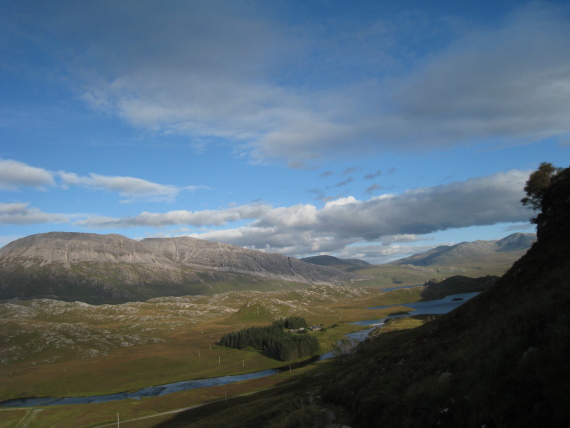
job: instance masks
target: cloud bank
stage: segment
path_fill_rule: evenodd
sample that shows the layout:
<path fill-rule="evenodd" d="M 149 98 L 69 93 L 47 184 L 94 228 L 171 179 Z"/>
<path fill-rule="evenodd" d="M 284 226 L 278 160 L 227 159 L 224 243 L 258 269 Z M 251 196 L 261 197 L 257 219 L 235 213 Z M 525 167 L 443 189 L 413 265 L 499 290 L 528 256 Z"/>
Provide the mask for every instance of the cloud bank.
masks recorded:
<path fill-rule="evenodd" d="M 473 226 L 491 225 L 503 222 L 526 222 L 531 213 L 519 203 L 524 194 L 522 190 L 529 173 L 525 171 L 513 170 L 445 185 L 410 190 L 398 195 L 388 194 L 361 201 L 351 196 L 328 202 L 320 209 L 310 204 L 299 204 L 287 207 L 274 207 L 262 204 L 238 206 L 219 210 L 191 211 L 180 210 L 161 213 L 144 212 L 137 216 L 116 218 L 106 217 L 94 217 L 75 222 L 80 226 L 91 228 L 120 228 L 144 226 L 158 228 L 170 226 L 192 226 L 201 228 L 202 232 L 196 232 L 191 236 L 234 244 L 240 246 L 295 255 L 340 251 L 350 244 L 376 241 L 403 242 L 416 236 L 449 229 Z M 244 221 L 248 224 L 231 228 L 232 223 Z"/>

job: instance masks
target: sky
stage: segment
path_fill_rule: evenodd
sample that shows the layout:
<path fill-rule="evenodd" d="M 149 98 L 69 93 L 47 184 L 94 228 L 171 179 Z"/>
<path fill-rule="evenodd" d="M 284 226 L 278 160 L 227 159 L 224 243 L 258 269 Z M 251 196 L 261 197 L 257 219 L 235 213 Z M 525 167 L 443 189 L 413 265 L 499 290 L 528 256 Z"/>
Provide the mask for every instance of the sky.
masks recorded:
<path fill-rule="evenodd" d="M 533 233 L 532 210 L 519 204 L 528 175 L 543 161 L 566 168 L 570 162 L 570 7 L 569 1 L 398 1 L 278 0 L 241 1 L 113 0 L 86 1 L 0 0 L 0 246 L 27 235 L 56 231 L 119 234 L 132 238 L 191 236 L 300 258 L 320 254 L 384 263 L 437 247 L 466 241 L 499 239 L 516 232 Z"/>

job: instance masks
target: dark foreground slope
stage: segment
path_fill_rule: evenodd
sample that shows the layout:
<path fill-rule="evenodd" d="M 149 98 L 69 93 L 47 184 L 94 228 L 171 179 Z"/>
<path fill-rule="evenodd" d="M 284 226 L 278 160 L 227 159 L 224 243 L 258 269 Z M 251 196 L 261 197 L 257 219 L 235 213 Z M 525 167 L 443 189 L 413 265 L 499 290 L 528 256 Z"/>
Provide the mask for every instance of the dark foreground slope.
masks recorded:
<path fill-rule="evenodd" d="M 453 312 L 415 330 L 385 336 L 368 344 L 362 355 L 345 366 L 343 375 L 335 376 L 324 388 L 325 396 L 329 401 L 346 407 L 354 418 L 354 426 L 412 427 L 439 426 L 456 426 L 553 427 L 570 426 L 570 304 L 570 169 L 566 169 L 560 180 L 552 185 L 544 198 L 543 213 L 538 218 L 538 241 L 491 289 L 475 298 Z"/>

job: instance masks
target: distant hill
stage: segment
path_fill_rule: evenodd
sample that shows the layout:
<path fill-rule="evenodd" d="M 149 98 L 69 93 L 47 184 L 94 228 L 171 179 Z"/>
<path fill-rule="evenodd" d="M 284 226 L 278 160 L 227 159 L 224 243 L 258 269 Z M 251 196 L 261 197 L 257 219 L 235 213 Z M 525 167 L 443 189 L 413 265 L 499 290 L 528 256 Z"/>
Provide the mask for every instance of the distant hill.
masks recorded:
<path fill-rule="evenodd" d="M 463 242 L 459 244 L 451 246 L 440 246 L 421 254 L 418 254 L 390 263 L 396 265 L 431 266 L 435 265 L 446 266 L 460 265 L 470 258 L 475 258 L 499 256 L 503 253 L 519 252 L 521 256 L 536 240 L 536 235 L 529 233 L 516 233 L 499 240 L 491 241 L 480 240 L 472 242 Z"/>
<path fill-rule="evenodd" d="M 429 281 L 426 288 L 422 292 L 422 298 L 425 300 L 441 299 L 449 295 L 476 292 L 480 292 L 488 289 L 496 283 L 499 277 L 490 275 L 478 278 L 472 278 L 460 275 L 456 275 L 445 279 L 441 281 Z"/>
<path fill-rule="evenodd" d="M 317 265 L 334 267 L 345 270 L 358 269 L 364 268 L 372 266 L 371 264 L 365 261 L 358 259 L 343 259 L 332 256 L 326 255 L 321 255 L 299 259 L 305 262 Z"/>
<path fill-rule="evenodd" d="M 117 234 L 107 235 L 83 233 L 52 232 L 30 236 L 14 241 L 0 249 L 0 299 L 11 299 L 48 298 L 83 301 L 89 303 L 116 303 L 162 296 L 176 296 L 192 294 L 207 294 L 235 289 L 272 289 L 310 284 L 341 285 L 364 278 L 330 267 L 313 265 L 290 257 L 244 249 L 236 246 L 186 237 L 146 239 L 139 242 Z"/>
<path fill-rule="evenodd" d="M 358 283 L 359 286 L 365 286 L 385 288 L 407 285 L 419 285 L 431 280 L 436 280 L 440 281 L 453 276 L 460 275 L 473 278 L 477 278 L 489 275 L 496 276 L 501 276 L 519 259 L 527 252 L 530 246 L 536 239 L 536 235 L 529 233 L 516 233 L 499 240 L 466 242 L 451 246 L 441 246 L 420 254 L 418 254 L 389 263 L 362 267 L 350 267 L 347 271 L 360 274 L 372 278 Z"/>

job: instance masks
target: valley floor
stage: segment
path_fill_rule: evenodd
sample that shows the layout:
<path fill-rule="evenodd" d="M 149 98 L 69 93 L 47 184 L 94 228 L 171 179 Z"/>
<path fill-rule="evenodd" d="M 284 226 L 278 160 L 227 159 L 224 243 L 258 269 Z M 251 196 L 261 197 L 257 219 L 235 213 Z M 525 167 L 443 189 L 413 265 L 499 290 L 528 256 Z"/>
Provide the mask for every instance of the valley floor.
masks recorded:
<path fill-rule="evenodd" d="M 314 332 L 321 344 L 321 351 L 326 353 L 344 334 L 362 328 L 349 322 L 384 317 L 405 307 L 373 310 L 366 308 L 420 300 L 420 288 L 385 292 L 373 289 L 317 286 L 304 290 L 263 293 L 259 292 L 236 292 L 219 295 L 153 299 L 147 302 L 112 306 L 94 306 L 45 300 L 2 304 L 3 327 L 0 332 L 3 339 L 0 393 L 0 400 L 29 396 L 83 396 L 125 391 L 183 380 L 249 372 L 282 366 L 283 362 L 265 356 L 258 352 L 240 351 L 219 346 L 215 343 L 224 333 L 252 325 L 266 325 L 276 318 L 294 315 L 304 316 L 309 323 L 328 326 L 325 332 Z M 151 417 L 127 426 L 152 426 L 180 409 L 231 398 L 278 386 L 326 371 L 329 363 L 323 362 L 313 366 L 264 378 L 229 385 L 175 393 L 160 397 L 95 404 L 45 407 L 41 412 L 30 412 L 26 409 L 0 409 L 0 427 L 16 427 L 34 420 L 30 426 L 82 427 L 117 423 L 117 413 L 121 420 Z"/>

